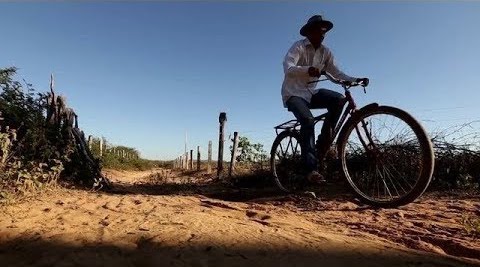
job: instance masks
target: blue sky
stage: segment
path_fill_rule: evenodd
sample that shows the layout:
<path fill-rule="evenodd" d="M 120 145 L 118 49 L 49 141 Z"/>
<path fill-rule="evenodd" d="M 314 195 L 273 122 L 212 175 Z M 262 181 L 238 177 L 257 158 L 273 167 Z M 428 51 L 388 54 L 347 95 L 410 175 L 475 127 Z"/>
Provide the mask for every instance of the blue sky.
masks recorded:
<path fill-rule="evenodd" d="M 429 130 L 480 119 L 479 52 L 480 3 L 470 2 L 353 2 L 257 3 L 186 2 L 176 3 L 154 2 L 132 3 L 1 3 L 2 39 L 0 43 L 0 67 L 15 66 L 19 68 L 19 77 L 27 80 L 43 91 L 48 90 L 49 75 L 54 72 L 57 91 L 67 96 L 69 105 L 77 111 L 81 128 L 88 134 L 106 137 L 111 143 L 137 147 L 145 158 L 171 159 L 183 152 L 186 130 L 190 149 L 200 145 L 204 151 L 209 139 L 213 140 L 215 153 L 218 140 L 218 115 L 222 110 L 228 113 L 227 136 L 237 130 L 256 142 L 264 143 L 267 150 L 275 136 L 273 126 L 293 117 L 282 106 L 280 90 L 283 77 L 282 60 L 288 48 L 299 38 L 298 30 L 311 15 L 320 13 L 335 24 L 324 43 L 332 50 L 341 69 L 352 76 L 371 77 L 371 86 L 366 95 L 359 90 L 353 94 L 360 105 L 374 102 L 401 107 L 420 119 Z M 325 82 L 321 87 L 342 89 Z"/>

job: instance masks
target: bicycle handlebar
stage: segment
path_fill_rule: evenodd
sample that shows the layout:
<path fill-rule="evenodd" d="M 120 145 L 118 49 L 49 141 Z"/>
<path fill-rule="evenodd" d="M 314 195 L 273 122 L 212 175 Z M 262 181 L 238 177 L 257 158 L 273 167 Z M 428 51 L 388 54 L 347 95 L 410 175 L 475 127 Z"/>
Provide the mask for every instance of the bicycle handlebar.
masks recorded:
<path fill-rule="evenodd" d="M 327 79 L 320 79 L 313 81 L 308 82 L 307 84 L 311 84 L 316 83 L 322 81 L 328 80 L 336 84 L 342 85 L 342 87 L 346 90 L 347 90 L 351 87 L 362 86 L 364 87 L 364 92 L 366 87 L 363 83 L 359 82 L 352 82 L 344 80 L 337 79 L 332 76 L 326 72 L 324 71 L 322 71 L 320 75 L 320 78 L 323 74 L 326 78 Z"/>

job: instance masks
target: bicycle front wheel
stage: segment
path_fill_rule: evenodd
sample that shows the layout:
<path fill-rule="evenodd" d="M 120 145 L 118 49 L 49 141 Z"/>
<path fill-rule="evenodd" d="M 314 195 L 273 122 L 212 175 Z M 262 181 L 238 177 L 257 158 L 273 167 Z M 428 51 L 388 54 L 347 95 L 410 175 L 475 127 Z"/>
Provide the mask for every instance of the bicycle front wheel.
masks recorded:
<path fill-rule="evenodd" d="M 400 109 L 387 106 L 380 106 L 366 111 L 359 111 L 345 126 L 339 138 L 339 151 L 344 175 L 354 192 L 364 203 L 374 206 L 386 208 L 396 207 L 410 203 L 423 194 L 431 180 L 434 164 L 434 156 L 431 142 L 423 127 L 408 113 Z"/>

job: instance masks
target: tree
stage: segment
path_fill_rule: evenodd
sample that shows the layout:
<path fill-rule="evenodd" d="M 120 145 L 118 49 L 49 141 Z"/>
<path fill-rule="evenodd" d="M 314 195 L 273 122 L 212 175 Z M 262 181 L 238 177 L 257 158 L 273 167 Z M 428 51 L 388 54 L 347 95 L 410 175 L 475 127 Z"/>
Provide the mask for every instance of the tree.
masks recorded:
<path fill-rule="evenodd" d="M 239 139 L 238 147 L 239 151 L 237 158 L 236 157 L 237 162 L 246 163 L 254 163 L 266 160 L 267 157 L 266 152 L 263 148 L 263 144 L 257 143 L 252 143 L 247 137 L 243 136 L 242 135 Z M 233 151 L 233 147 L 231 145 L 230 147 L 230 151 Z"/>

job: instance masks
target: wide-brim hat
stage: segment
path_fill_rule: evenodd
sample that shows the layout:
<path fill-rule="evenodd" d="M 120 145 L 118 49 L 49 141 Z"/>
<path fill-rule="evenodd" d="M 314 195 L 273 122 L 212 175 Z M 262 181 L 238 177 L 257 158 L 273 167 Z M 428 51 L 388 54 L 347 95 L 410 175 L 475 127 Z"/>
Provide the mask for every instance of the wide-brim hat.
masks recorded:
<path fill-rule="evenodd" d="M 324 20 L 321 15 L 315 15 L 311 17 L 304 26 L 300 29 L 300 33 L 302 36 L 306 36 L 307 32 L 311 29 L 315 27 L 318 27 L 325 28 L 326 33 L 327 32 L 333 28 L 333 23 L 327 20 Z"/>

